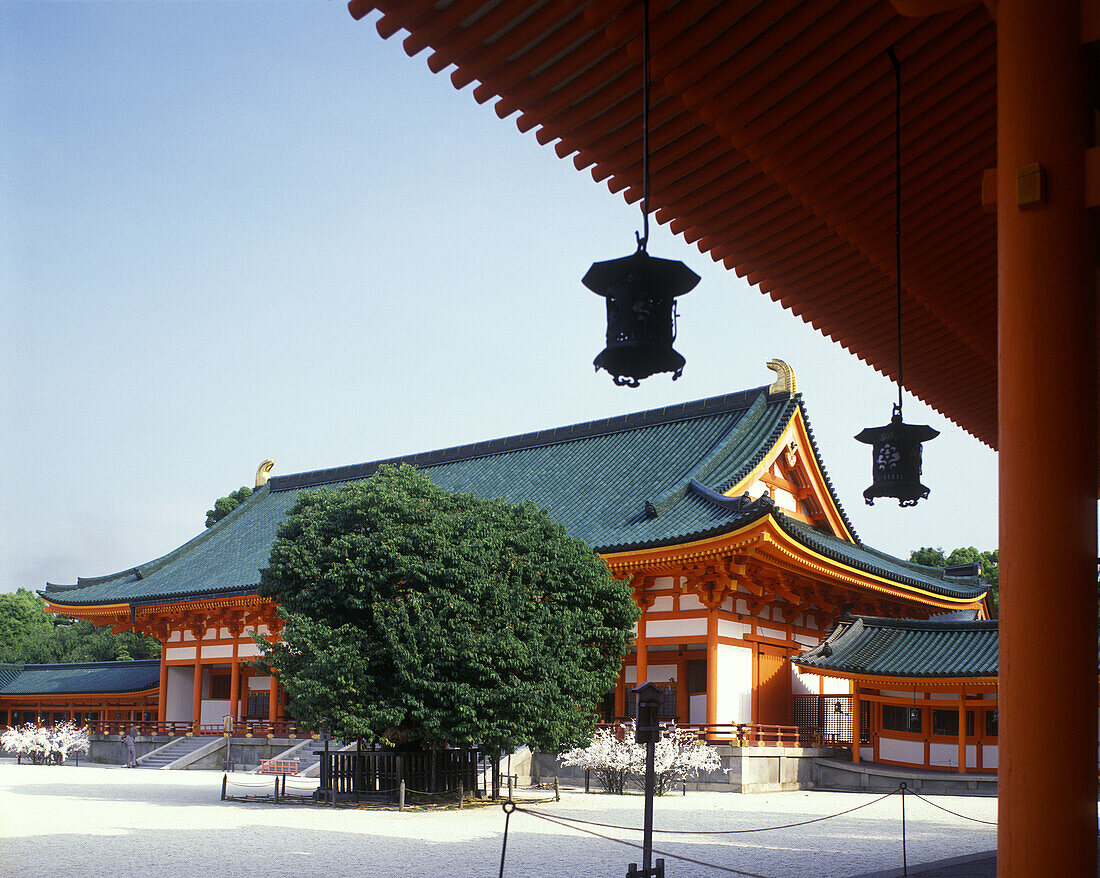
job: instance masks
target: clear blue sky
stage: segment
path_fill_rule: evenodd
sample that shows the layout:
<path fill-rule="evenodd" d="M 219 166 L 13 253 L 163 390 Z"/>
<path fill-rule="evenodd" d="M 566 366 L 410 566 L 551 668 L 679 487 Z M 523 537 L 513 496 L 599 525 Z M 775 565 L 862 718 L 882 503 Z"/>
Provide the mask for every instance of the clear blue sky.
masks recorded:
<path fill-rule="evenodd" d="M 920 545 L 996 545 L 995 458 L 938 414 L 907 398 L 905 419 L 943 431 L 925 450 L 925 478 L 932 497 L 914 509 L 862 504 L 870 473 L 870 450 L 851 438 L 864 427 L 886 423 L 896 391 L 888 381 L 696 250 L 655 225 L 649 253 L 683 260 L 704 279 L 681 303 L 679 349 L 689 361 L 681 381 L 653 377 L 638 390 L 618 389 L 590 363 L 603 346 L 603 301 L 579 284 L 590 263 L 632 253 L 641 213 L 473 98 L 404 53 L 399 37 L 383 42 L 369 20 L 354 22 L 342 2 L 5 2 L 0 5 L 0 234 L 0 592 L 114 572 L 162 555 L 203 529 L 204 513 L 216 498 L 252 480 L 259 461 L 272 456 L 279 474 L 352 463 L 583 421 L 725 393 L 770 382 L 764 361 L 777 356 L 794 366 L 830 474 L 863 541 L 898 555 Z"/>

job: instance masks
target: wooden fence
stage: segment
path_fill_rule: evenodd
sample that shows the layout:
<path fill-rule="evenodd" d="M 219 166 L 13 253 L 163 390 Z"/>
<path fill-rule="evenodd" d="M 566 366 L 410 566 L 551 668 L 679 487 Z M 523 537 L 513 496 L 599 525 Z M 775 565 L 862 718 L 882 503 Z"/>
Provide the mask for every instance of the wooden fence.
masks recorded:
<path fill-rule="evenodd" d="M 320 772 L 319 797 L 340 800 L 396 800 L 402 783 L 408 796 L 438 796 L 456 794 L 459 789 L 469 794 L 488 795 L 500 784 L 495 771 L 489 779 L 481 769 L 487 754 L 479 749 L 420 751 L 397 751 L 375 745 L 364 745 L 363 749 L 356 751 L 315 751 L 320 757 Z"/>

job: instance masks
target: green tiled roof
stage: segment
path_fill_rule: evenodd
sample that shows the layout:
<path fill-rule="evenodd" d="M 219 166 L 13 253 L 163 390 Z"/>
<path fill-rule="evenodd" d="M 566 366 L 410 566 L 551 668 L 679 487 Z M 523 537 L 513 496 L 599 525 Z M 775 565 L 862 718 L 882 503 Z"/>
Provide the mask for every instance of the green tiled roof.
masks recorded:
<path fill-rule="evenodd" d="M 136 603 L 254 591 L 278 529 L 300 490 L 367 479 L 383 463 L 411 462 L 444 489 L 539 504 L 578 538 L 602 552 L 671 545 L 732 531 L 774 511 L 769 503 L 719 496 L 750 473 L 777 441 L 802 403 L 798 394 L 769 397 L 766 386 L 747 391 L 624 416 L 398 458 L 273 478 L 227 517 L 169 555 L 130 570 L 65 586 L 48 585 L 44 596 L 58 604 L 71 606 L 129 602 Z M 937 594 L 978 598 L 983 590 L 969 583 L 945 582 L 942 571 L 910 565 L 838 540 L 822 543 L 815 530 L 784 524 L 793 538 L 819 551 L 826 544 L 852 566 L 889 577 L 895 575 Z"/>
<path fill-rule="evenodd" d="M 998 621 L 956 620 L 901 620 L 870 617 L 855 617 L 852 621 L 841 621 L 827 639 L 809 652 L 790 660 L 797 665 L 822 671 L 883 678 L 900 677 L 957 678 L 996 677 L 998 672 Z"/>
<path fill-rule="evenodd" d="M 134 692 L 153 688 L 159 685 L 160 661 L 148 660 L 61 664 L 0 665 L 0 695 L 45 695 Z"/>

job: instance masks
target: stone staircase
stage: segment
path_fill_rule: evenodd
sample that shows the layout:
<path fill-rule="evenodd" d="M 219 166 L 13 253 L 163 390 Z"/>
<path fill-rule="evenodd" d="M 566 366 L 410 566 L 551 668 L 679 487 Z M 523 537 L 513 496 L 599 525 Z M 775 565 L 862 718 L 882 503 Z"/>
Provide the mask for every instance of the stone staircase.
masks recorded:
<path fill-rule="evenodd" d="M 174 763 L 202 748 L 214 742 L 219 742 L 223 739 L 218 736 L 195 736 L 178 738 L 138 759 L 138 768 L 151 769 L 165 769 Z"/>

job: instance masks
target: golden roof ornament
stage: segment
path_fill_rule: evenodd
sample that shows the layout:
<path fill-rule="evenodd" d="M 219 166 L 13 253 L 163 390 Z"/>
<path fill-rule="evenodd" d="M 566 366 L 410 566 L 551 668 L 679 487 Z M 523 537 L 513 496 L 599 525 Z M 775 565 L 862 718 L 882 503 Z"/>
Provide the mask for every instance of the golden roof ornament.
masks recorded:
<path fill-rule="evenodd" d="M 265 459 L 259 466 L 256 472 L 255 481 L 255 488 L 260 488 L 267 484 L 270 477 L 270 473 L 274 466 L 275 462 L 271 459 Z"/>

